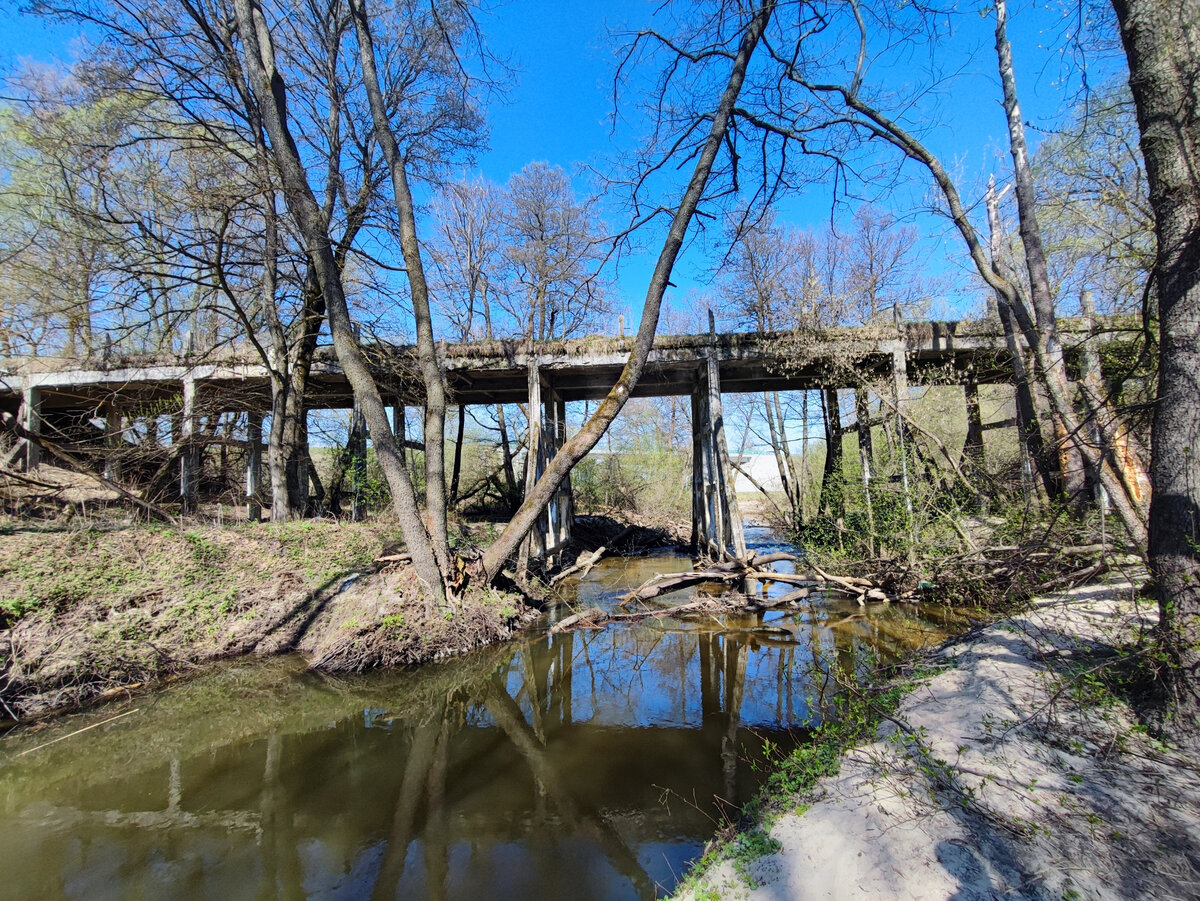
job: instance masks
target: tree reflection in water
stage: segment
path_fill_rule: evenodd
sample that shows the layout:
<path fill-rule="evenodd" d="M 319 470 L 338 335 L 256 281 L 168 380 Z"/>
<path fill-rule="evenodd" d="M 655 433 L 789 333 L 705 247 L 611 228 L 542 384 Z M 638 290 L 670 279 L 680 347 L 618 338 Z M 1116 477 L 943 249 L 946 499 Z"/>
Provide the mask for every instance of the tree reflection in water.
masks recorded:
<path fill-rule="evenodd" d="M 9 864 L 9 886 L 20 897 L 346 897 L 454 899 L 500 897 L 649 898 L 670 889 L 715 829 L 716 820 L 748 799 L 761 777 L 764 739 L 787 751 L 830 706 L 838 684 L 862 668 L 868 654 L 886 655 L 928 634 L 929 624 L 906 610 L 867 616 L 819 600 L 805 610 L 705 624 L 660 621 L 539 637 L 409 675 L 383 674 L 349 680 L 294 678 L 244 704 L 227 684 L 203 703 L 204 680 L 165 695 L 145 714 L 77 739 L 5 770 L 0 781 L 0 854 Z M 208 703 L 204 735 L 189 741 L 187 716 Z"/>

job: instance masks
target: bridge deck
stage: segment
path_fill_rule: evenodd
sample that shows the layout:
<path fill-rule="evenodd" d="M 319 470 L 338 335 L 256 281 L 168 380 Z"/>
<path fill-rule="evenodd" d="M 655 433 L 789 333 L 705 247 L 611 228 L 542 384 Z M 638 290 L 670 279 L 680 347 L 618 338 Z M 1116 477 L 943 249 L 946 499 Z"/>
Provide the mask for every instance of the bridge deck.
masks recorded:
<path fill-rule="evenodd" d="M 711 352 L 717 357 L 722 392 L 732 393 L 848 386 L 858 379 L 889 376 L 893 351 L 902 343 L 893 325 L 835 329 L 801 339 L 790 333 L 659 336 L 634 396 L 688 395 L 695 389 L 699 368 Z M 178 397 L 184 378 L 196 379 L 204 396 L 226 398 L 230 409 L 269 408 L 268 370 L 254 355 L 227 351 L 179 358 L 123 357 L 106 360 L 70 360 L 59 358 L 16 358 L 0 361 L 0 407 L 14 410 L 25 388 L 40 389 L 42 411 L 112 405 L 129 409 Z M 525 403 L 528 396 L 528 365 L 533 358 L 546 379 L 564 401 L 601 399 L 617 380 L 634 338 L 591 337 L 548 342 L 500 341 L 440 346 L 453 404 Z M 1010 382 L 1011 366 L 998 321 L 976 322 L 918 322 L 905 324 L 903 342 L 910 384 L 962 382 L 972 367 L 979 384 Z M 367 347 L 384 393 L 420 405 L 422 394 L 413 347 L 374 344 Z M 309 401 L 311 408 L 337 408 L 351 405 L 350 388 L 331 348 L 320 348 L 313 366 Z M 1086 333 L 1081 323 L 1073 320 L 1060 324 L 1069 355 Z M 1136 324 L 1104 320 L 1108 340 L 1136 328 Z"/>

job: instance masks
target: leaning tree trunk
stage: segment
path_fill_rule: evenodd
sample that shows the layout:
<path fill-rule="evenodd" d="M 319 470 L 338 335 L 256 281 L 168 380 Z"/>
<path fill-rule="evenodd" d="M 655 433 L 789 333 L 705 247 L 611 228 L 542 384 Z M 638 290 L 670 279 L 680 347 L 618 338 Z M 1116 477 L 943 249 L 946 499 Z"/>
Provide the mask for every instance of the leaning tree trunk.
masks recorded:
<path fill-rule="evenodd" d="M 371 113 L 374 134 L 380 146 L 391 176 L 402 253 L 413 307 L 417 344 L 418 365 L 425 391 L 424 426 L 426 485 L 426 509 L 428 534 L 442 574 L 450 574 L 452 567 L 448 537 L 445 474 L 445 420 L 446 400 L 445 381 L 437 357 L 428 292 L 416 229 L 414 203 L 408 181 L 406 166 L 391 126 L 377 70 L 366 0 L 351 0 L 350 7 L 359 45 L 364 87 Z M 385 417 L 384 426 L 391 435 Z"/>
<path fill-rule="evenodd" d="M 1160 320 L 1159 385 L 1152 429 L 1151 481 L 1153 490 L 1149 521 L 1149 559 L 1159 590 L 1161 632 L 1173 665 L 1169 672 L 1171 731 L 1188 747 L 1200 750 L 1200 76 L 1200 4 L 1186 0 L 1113 0 L 1130 69 L 1130 84 L 1136 105 L 1150 193 L 1155 216 L 1158 254 L 1153 273 L 1157 290 Z"/>
<path fill-rule="evenodd" d="M 748 65 L 775 8 L 775 0 L 763 0 L 744 30 L 719 102 L 710 119 L 710 129 L 679 207 L 674 215 L 649 284 L 636 340 L 618 381 L 583 427 L 561 447 L 500 536 L 484 554 L 481 564 L 483 579 L 490 581 L 500 573 L 503 565 L 517 549 L 570 471 L 595 445 L 624 406 L 640 377 L 652 347 L 662 302 L 675 262 L 682 247 L 687 229 L 702 196 L 718 153 L 726 137 L 729 122 L 744 81 Z"/>

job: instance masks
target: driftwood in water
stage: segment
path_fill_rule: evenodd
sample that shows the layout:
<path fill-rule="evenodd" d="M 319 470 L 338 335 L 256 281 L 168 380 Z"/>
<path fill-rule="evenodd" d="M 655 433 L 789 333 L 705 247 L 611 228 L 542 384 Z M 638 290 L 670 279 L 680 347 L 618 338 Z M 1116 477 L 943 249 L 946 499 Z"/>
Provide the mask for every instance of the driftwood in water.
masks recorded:
<path fill-rule="evenodd" d="M 656 575 L 622 598 L 621 605 L 625 606 L 634 601 L 645 601 L 661 595 L 707 582 L 713 582 L 727 585 L 748 578 L 766 581 L 785 574 L 779 574 L 758 568 L 776 562 L 797 560 L 791 553 L 776 552 L 760 556 L 751 553 L 745 558 L 710 564 L 700 571 Z"/>
<path fill-rule="evenodd" d="M 625 595 L 621 600 L 621 606 L 625 607 L 633 601 L 645 601 L 661 595 L 707 582 L 730 584 L 745 577 L 745 572 L 720 571 L 715 569 L 702 570 L 704 571 L 672 574 L 660 574 L 653 577 L 635 590 Z"/>
<path fill-rule="evenodd" d="M 1107 571 L 1112 563 L 1112 550 L 1098 544 L 1059 548 L 1021 546 L 984 548 L 928 564 L 925 574 L 901 559 L 872 561 L 872 571 L 865 575 L 835 575 L 810 562 L 812 573 L 779 573 L 762 567 L 778 560 L 795 560 L 790 554 L 772 554 L 710 565 L 699 571 L 656 575 L 622 598 L 622 607 L 706 582 L 730 584 L 741 579 L 797 585 L 798 589 L 779 598 L 746 598 L 741 607 L 761 610 L 805 600 L 813 588 L 847 595 L 861 606 L 878 603 L 917 603 L 928 599 L 985 604 L 1015 592 L 1022 597 L 1083 583 Z"/>
<path fill-rule="evenodd" d="M 811 593 L 811 589 L 807 587 L 803 587 L 774 598 L 765 598 L 755 601 L 755 606 L 767 608 L 771 608 L 788 605 L 809 598 Z"/>
<path fill-rule="evenodd" d="M 580 612 L 566 617 L 553 625 L 549 631 L 553 634 L 565 632 L 577 627 L 592 627 L 597 626 L 607 621 L 606 615 L 600 607 L 590 607 Z"/>
<path fill-rule="evenodd" d="M 610 622 L 635 622 L 650 618 L 658 618 L 689 613 L 714 612 L 731 607 L 714 600 L 699 600 L 672 607 L 634 612 L 606 614 L 599 608 L 593 607 L 565 618 L 551 627 L 550 633 L 560 633 L 579 628 L 598 628 Z"/>
<path fill-rule="evenodd" d="M 587 575 L 597 562 L 617 547 L 627 536 L 636 531 L 640 527 L 631 523 L 613 538 L 593 552 L 583 555 L 571 566 L 554 576 L 549 583 L 554 586 L 569 576 L 579 572 L 580 578 Z"/>

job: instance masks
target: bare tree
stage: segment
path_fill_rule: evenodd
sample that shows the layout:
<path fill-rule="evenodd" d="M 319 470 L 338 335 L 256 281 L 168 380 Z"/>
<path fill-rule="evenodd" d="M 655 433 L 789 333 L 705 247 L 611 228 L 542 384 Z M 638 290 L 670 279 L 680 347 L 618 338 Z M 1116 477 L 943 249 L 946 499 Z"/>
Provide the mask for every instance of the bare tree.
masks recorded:
<path fill-rule="evenodd" d="M 608 284 L 603 274 L 605 232 L 596 215 L 594 198 L 578 202 L 566 173 L 559 167 L 535 161 L 510 177 L 503 202 L 504 248 L 509 287 L 508 297 L 500 301 L 514 321 L 515 334 L 537 340 L 572 337 L 595 328 L 599 317 L 608 312 L 607 295 Z"/>
<path fill-rule="evenodd" d="M 481 178 L 472 181 L 452 182 L 442 187 L 435 199 L 431 210 L 435 233 L 426 245 L 433 265 L 433 291 L 442 313 L 461 342 L 481 337 L 492 338 L 491 304 L 493 285 L 499 282 L 504 267 L 502 247 L 501 191 L 493 184 Z M 458 498 L 467 409 L 460 404 L 457 413 L 457 431 L 448 497 L 448 502 L 453 505 Z M 497 426 L 503 446 L 506 475 L 511 477 L 510 486 L 515 482 L 507 436 L 507 426 L 502 405 L 496 405 Z"/>

